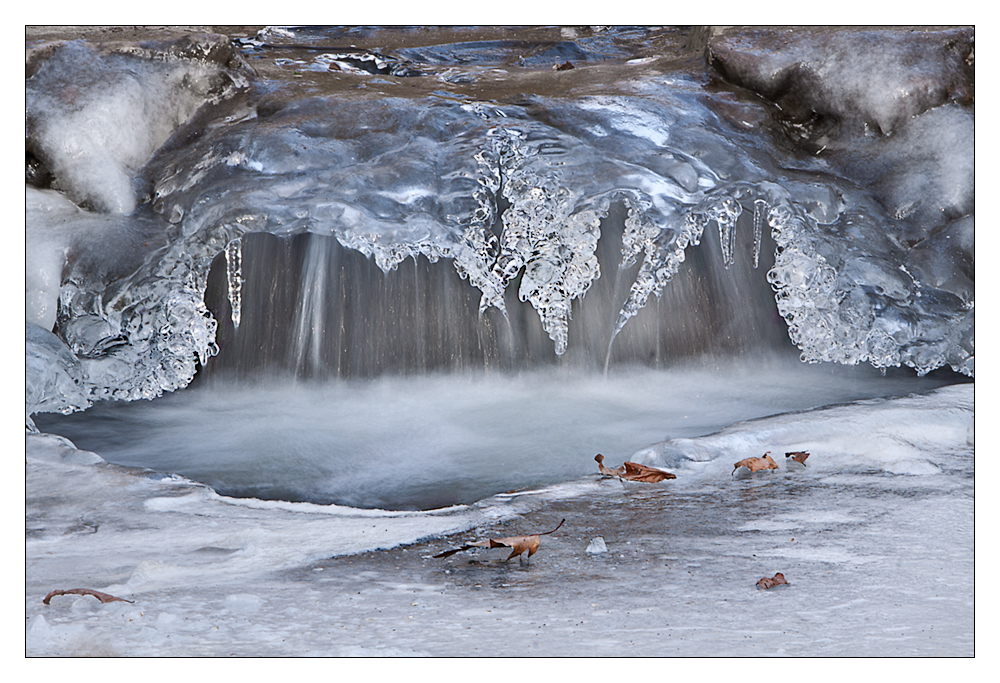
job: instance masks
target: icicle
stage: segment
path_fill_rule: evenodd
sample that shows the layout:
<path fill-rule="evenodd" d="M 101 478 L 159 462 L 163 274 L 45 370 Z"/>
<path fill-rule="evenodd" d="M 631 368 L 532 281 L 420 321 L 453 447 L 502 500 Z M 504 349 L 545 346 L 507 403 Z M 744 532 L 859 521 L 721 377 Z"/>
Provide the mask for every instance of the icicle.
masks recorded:
<path fill-rule="evenodd" d="M 237 238 L 227 244 L 225 251 L 227 266 L 228 290 L 228 296 L 231 307 L 231 316 L 234 328 L 238 329 L 241 321 L 241 296 L 243 280 L 242 275 L 242 262 L 241 239 Z"/>
<path fill-rule="evenodd" d="M 730 223 L 720 216 L 717 220 L 719 230 L 720 242 L 724 265 L 728 270 L 732 257 L 732 253 L 730 248 L 731 228 Z"/>
<path fill-rule="evenodd" d="M 729 246 L 728 248 L 729 254 L 727 266 L 733 264 L 735 257 L 736 225 L 736 220 L 731 220 L 728 225 L 729 240 Z"/>
<path fill-rule="evenodd" d="M 753 265 L 754 269 L 758 269 L 760 251 L 762 242 L 762 231 L 765 214 L 767 210 L 767 201 L 759 198 L 754 200 L 754 215 L 753 219 L 754 229 L 753 256 Z"/>
<path fill-rule="evenodd" d="M 719 228 L 720 239 L 724 265 L 727 270 L 734 262 L 735 242 L 735 228 L 742 211 L 741 205 L 732 197 L 727 197 L 718 205 L 710 208 L 708 215 L 716 221 Z"/>

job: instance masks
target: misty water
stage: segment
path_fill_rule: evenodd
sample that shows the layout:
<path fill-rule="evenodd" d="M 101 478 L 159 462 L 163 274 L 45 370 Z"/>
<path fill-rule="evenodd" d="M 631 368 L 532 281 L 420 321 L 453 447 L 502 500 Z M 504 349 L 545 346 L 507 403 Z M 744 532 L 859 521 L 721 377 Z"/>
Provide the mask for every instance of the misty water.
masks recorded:
<path fill-rule="evenodd" d="M 911 378 L 889 380 L 876 373 L 839 373 L 775 363 L 748 371 L 738 366 L 617 373 L 606 378 L 591 373 L 540 371 L 511 376 L 437 376 L 302 386 L 294 383 L 200 387 L 149 403 L 100 405 L 77 417 L 38 420 L 38 428 L 67 436 L 80 448 L 99 453 L 113 463 L 176 473 L 207 484 L 223 495 L 390 509 L 429 509 L 472 503 L 501 492 L 570 481 L 595 472 L 593 457 L 599 451 L 615 462 L 629 459 L 640 448 L 667 438 L 709 435 L 737 421 L 869 397 L 922 391 L 943 382 L 914 384 Z"/>
<path fill-rule="evenodd" d="M 214 27 L 204 32 L 29 29 L 26 90 L 26 614 L 28 655 L 596 655 L 969 655 L 973 653 L 974 349 L 974 32 L 970 29 L 878 30 L 675 27 L 397 28 L 359 27 Z M 431 557 L 468 540 L 549 530 L 567 520 L 526 563 L 491 549 Z M 630 459 L 677 475 L 656 485 L 599 476 L 596 453 L 613 466 Z M 51 590 L 86 586 L 136 601 L 103 604 L 89 596 L 42 598 Z M 767 452 L 778 468 L 736 480 L 734 463 Z M 755 582 L 780 570 L 791 584 L 764 592 Z M 804 468 L 784 457 L 809 451 Z"/>

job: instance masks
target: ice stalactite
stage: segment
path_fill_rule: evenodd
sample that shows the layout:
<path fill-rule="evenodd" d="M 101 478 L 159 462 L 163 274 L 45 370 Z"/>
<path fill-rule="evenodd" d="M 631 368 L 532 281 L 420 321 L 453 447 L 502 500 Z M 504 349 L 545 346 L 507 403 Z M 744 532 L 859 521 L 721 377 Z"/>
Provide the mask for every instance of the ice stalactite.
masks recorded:
<path fill-rule="evenodd" d="M 241 320 L 243 275 L 242 277 L 242 247 L 241 238 L 236 238 L 226 246 L 225 253 L 227 268 L 228 297 L 231 308 L 231 317 L 234 327 L 238 330 Z"/>
<path fill-rule="evenodd" d="M 610 346 L 629 320 L 645 306 L 651 294 L 659 295 L 667 284 L 678 271 L 685 259 L 685 249 L 690 245 L 698 245 L 709 220 L 708 216 L 693 210 L 686 211 L 676 225 L 661 228 L 644 219 L 635 202 L 626 200 L 629 210 L 624 237 L 622 269 L 632 265 L 640 252 L 645 254 L 626 301 L 619 312 L 609 345 L 608 355 L 610 359 Z"/>
<path fill-rule="evenodd" d="M 532 163 L 540 153 L 527 142 L 527 135 L 520 130 L 509 128 L 504 131 L 504 142 L 501 146 L 500 163 L 503 195 L 511 204 L 502 216 L 503 230 L 500 239 L 500 251 L 493 269 L 495 280 L 502 292 L 514 277 L 522 273 L 518 296 L 521 301 L 530 301 L 554 345 L 556 355 L 564 355 L 568 344 L 568 329 L 573 300 L 583 297 L 600 272 L 596 254 L 603 212 L 590 208 L 578 209 L 579 195 L 565 185 L 556 165 Z"/>
<path fill-rule="evenodd" d="M 759 198 L 754 200 L 754 211 L 753 222 L 754 226 L 753 259 L 753 267 L 756 269 L 759 265 L 759 258 L 762 240 L 763 225 L 765 221 L 765 214 L 767 207 L 765 200 Z"/>
<path fill-rule="evenodd" d="M 721 247 L 723 258 L 723 264 L 727 270 L 734 262 L 734 254 L 736 238 L 736 224 L 742 212 L 742 206 L 734 198 L 726 198 L 720 204 L 712 206 L 708 214 L 709 218 L 717 223 L 719 230 Z"/>

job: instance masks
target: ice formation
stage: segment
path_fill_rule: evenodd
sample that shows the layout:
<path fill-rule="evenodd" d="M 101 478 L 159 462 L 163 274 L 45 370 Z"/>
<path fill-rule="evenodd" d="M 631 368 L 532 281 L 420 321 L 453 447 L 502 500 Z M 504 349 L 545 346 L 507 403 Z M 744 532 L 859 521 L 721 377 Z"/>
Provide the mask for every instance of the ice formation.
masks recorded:
<path fill-rule="evenodd" d="M 185 386 L 216 351 L 216 322 L 203 301 L 213 257 L 225 253 L 231 321 L 237 328 L 244 316 L 241 238 L 252 232 L 329 235 L 389 273 L 410 257 L 447 262 L 481 294 L 480 316 L 493 307 L 508 315 L 508 289 L 533 307 L 558 356 L 574 346 L 573 316 L 603 272 L 596 254 L 613 207 L 625 207 L 618 276 L 632 279 L 629 292 L 606 325 L 612 341 L 654 296 L 660 296 L 709 228 L 718 230 L 722 262 L 728 269 L 742 251 L 767 272 L 778 308 L 804 361 L 913 367 L 920 375 L 943 366 L 974 375 L 973 147 L 974 113 L 969 83 L 971 31 L 928 32 L 920 39 L 944 46 L 934 59 L 913 61 L 909 42 L 892 43 L 900 56 L 891 74 L 857 47 L 894 32 L 806 32 L 780 49 L 771 34 L 756 37 L 764 53 L 724 33 L 708 41 L 713 66 L 723 75 L 774 102 L 709 93 L 700 74 L 634 47 L 621 59 L 635 31 L 623 29 L 573 46 L 582 67 L 617 59 L 623 75 L 615 84 L 572 86 L 587 74 L 539 72 L 530 58 L 503 88 L 496 55 L 479 43 L 449 47 L 452 57 L 471 49 L 464 72 L 438 49 L 339 53 L 304 49 L 319 78 L 342 79 L 309 89 L 275 89 L 252 72 L 229 41 L 207 35 L 158 46 L 103 51 L 78 40 L 31 51 L 27 87 L 27 148 L 57 189 L 83 209 L 28 212 L 28 243 L 38 247 L 26 284 L 26 318 L 62 339 L 64 351 L 49 355 L 30 334 L 27 353 L 59 364 L 28 378 L 33 390 L 25 412 L 73 409 L 104 398 L 148 398 Z M 102 268 L 85 225 L 109 214 L 123 216 L 139 238 L 126 263 Z M 245 53 L 270 54 L 267 39 L 294 39 L 295 31 L 284 29 L 241 43 Z M 876 70 L 890 80 L 882 93 L 861 85 Z M 75 398 L 61 400 L 58 377 L 75 377 Z M 303 60 L 278 56 L 270 69 L 301 69 Z M 773 258 L 761 252 L 765 223 L 776 246 Z M 788 136 L 779 140 L 761 123 L 771 116 Z M 390 85 L 404 80 L 417 86 L 405 97 Z M 54 281 L 59 278 L 58 315 L 52 312 Z M 816 45 L 838 46 L 825 60 Z"/>

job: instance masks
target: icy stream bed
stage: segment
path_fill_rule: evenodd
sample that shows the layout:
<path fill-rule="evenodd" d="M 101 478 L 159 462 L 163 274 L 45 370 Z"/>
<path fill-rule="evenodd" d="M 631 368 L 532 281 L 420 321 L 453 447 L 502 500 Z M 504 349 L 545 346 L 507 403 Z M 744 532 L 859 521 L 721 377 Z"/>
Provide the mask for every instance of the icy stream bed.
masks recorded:
<path fill-rule="evenodd" d="M 970 656 L 974 654 L 975 27 L 449 26 L 35 26 L 25 32 L 25 652 L 27 656 L 552 655 L 694 655 Z M 531 560 L 505 562 L 506 549 L 444 552 L 480 540 L 550 531 Z M 613 467 L 629 460 L 676 474 L 660 484 L 627 483 L 598 474 L 597 452 Z M 768 452 L 778 469 L 734 479 L 734 463 Z M 122 599 L 103 604 L 89 594 L 49 594 L 74 589 L 100 590 Z M 778 572 L 789 585 L 761 591 L 757 582 Z M 785 459 L 792 451 L 810 452 L 804 468 Z"/>
<path fill-rule="evenodd" d="M 111 464 L 52 435 L 27 436 L 26 648 L 29 655 L 506 655 L 737 655 L 973 655 L 974 385 L 965 383 L 893 399 L 874 399 L 743 422 L 701 438 L 683 438 L 638 450 L 633 459 L 668 466 L 678 479 L 650 485 L 628 484 L 591 474 L 433 511 L 388 511 L 227 497 L 191 480 Z M 472 539 L 523 535 L 551 529 L 564 517 L 567 521 L 527 563 L 504 562 L 507 550 L 474 550 L 435 560 L 432 555 Z M 731 478 L 733 463 L 764 446 L 778 457 L 779 469 L 742 480 Z M 49 590 L 89 587 L 133 601 L 102 604 L 91 596 L 57 596 L 42 604 Z M 780 453 L 806 449 L 812 453 L 804 470 L 789 470 Z M 762 591 L 756 581 L 782 571 L 790 585 Z M 587 552 L 596 537 L 604 538 L 607 553 Z"/>

